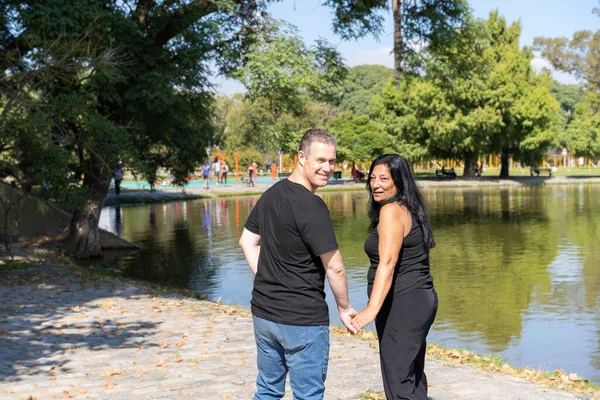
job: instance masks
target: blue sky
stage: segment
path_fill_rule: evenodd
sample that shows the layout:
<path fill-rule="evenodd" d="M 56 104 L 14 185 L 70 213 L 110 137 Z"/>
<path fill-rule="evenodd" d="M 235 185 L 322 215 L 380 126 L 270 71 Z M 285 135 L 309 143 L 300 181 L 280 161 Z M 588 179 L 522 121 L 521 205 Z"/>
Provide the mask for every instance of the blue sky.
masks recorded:
<path fill-rule="evenodd" d="M 574 32 L 585 29 L 595 31 L 600 28 L 600 17 L 591 13 L 594 7 L 600 7 L 600 2 L 595 0 L 470 0 L 470 6 L 475 16 L 486 19 L 490 11 L 497 8 L 509 23 L 520 19 L 522 30 L 520 45 L 531 45 L 536 36 L 557 37 L 562 36 L 571 37 Z M 331 23 L 332 17 L 329 9 L 321 6 L 322 0 L 284 0 L 270 7 L 270 11 L 275 18 L 285 20 L 298 27 L 299 33 L 307 43 L 313 43 L 315 39 L 322 37 L 335 45 L 349 66 L 364 64 L 378 64 L 393 67 L 393 60 L 391 54 L 393 25 L 389 13 L 386 18 L 386 30 L 378 40 L 370 37 L 357 41 L 343 41 L 332 33 Z M 243 91 L 243 86 L 233 81 L 216 78 L 214 82 L 220 85 L 218 92 L 229 94 Z M 571 76 L 558 72 L 553 72 L 554 78 L 566 83 L 576 82 Z M 535 58 L 532 63 L 536 69 L 549 66 L 543 59 Z"/>

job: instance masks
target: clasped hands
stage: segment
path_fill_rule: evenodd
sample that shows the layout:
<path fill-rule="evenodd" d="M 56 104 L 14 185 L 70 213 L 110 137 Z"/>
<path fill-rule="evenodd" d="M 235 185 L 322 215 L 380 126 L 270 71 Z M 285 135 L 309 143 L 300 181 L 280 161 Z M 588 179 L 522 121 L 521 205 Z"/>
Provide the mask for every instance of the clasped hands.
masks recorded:
<path fill-rule="evenodd" d="M 362 330 L 363 328 L 374 320 L 377 314 L 368 307 L 363 310 L 358 312 L 351 307 L 347 309 L 342 309 L 338 307 L 338 309 L 342 323 L 343 323 L 351 334 L 356 334 Z"/>

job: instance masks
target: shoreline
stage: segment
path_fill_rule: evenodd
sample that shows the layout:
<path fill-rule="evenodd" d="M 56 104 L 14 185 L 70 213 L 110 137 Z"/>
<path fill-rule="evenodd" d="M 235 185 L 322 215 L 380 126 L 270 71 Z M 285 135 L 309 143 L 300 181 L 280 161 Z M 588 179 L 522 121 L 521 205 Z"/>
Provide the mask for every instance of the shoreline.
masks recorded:
<path fill-rule="evenodd" d="M 255 349 L 250 311 L 241 307 L 199 300 L 187 290 L 176 290 L 112 275 L 111 271 L 74 265 L 66 258 L 48 253 L 34 254 L 25 249 L 21 252 L 28 264 L 25 269 L 0 270 L 0 298 L 4 300 L 0 312 L 0 343 L 7 351 L 0 368 L 5 378 L 0 383 L 1 399 L 50 398 L 67 394 L 76 398 L 204 398 L 250 398 L 254 390 L 255 368 Z M 496 358 L 433 345 L 428 347 L 427 368 L 431 397 L 437 400 L 464 399 L 592 399 L 600 397 L 600 391 L 575 375 L 560 371 L 546 372 L 530 368 L 516 369 Z M 329 375 L 325 399 L 383 399 L 376 338 L 371 331 L 354 337 L 332 326 Z M 292 397 L 288 386 L 286 399 Z M 32 259 L 39 265 L 32 268 Z"/>
<path fill-rule="evenodd" d="M 207 190 L 201 187 L 190 187 L 178 188 L 170 187 L 159 189 L 153 192 L 146 189 L 122 189 L 121 194 L 117 195 L 112 192 L 107 195 L 104 206 L 130 205 L 141 204 L 149 204 L 162 202 L 203 198 L 260 195 L 274 183 L 258 183 L 252 188 L 239 183 L 225 186 L 212 186 Z M 487 177 L 467 179 L 450 179 L 444 178 L 418 179 L 417 182 L 423 190 L 430 188 L 478 188 L 501 187 L 515 187 L 571 184 L 600 184 L 600 177 L 590 176 L 557 176 L 553 177 L 517 177 L 506 179 Z M 329 184 L 322 188 L 318 189 L 317 193 L 332 191 L 356 191 L 365 190 L 366 181 L 356 182 L 341 180 L 330 180 Z"/>

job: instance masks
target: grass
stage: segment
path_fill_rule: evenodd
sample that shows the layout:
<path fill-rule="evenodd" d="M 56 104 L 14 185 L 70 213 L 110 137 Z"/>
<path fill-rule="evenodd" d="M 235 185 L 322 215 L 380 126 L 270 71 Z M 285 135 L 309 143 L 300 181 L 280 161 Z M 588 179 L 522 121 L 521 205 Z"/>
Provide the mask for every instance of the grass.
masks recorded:
<path fill-rule="evenodd" d="M 482 356 L 466 350 L 459 350 L 446 347 L 436 344 L 429 343 L 427 347 L 427 356 L 453 363 L 467 365 L 478 369 L 512 375 L 539 385 L 556 388 L 578 394 L 583 394 L 594 397 L 600 397 L 600 387 L 574 374 L 565 372 L 559 368 L 553 371 L 545 371 L 528 367 L 522 368 L 512 366 L 496 355 Z M 385 395 L 381 392 L 374 392 L 370 390 L 361 395 L 360 399 L 385 400 Z M 374 342 L 378 339 L 374 331 L 361 331 L 356 337 L 360 339 Z M 330 330 L 333 334 L 349 335 L 346 328 L 332 326 Z"/>
<path fill-rule="evenodd" d="M 38 267 L 43 263 L 37 262 L 17 260 L 0 260 L 0 271 L 15 270 L 20 270 Z"/>

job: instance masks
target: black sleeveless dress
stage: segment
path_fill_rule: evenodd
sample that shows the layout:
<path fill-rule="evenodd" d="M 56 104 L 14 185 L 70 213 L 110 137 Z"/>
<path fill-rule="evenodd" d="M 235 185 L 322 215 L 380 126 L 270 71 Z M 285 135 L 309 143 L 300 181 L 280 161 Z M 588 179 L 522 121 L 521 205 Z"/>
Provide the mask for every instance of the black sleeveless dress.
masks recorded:
<path fill-rule="evenodd" d="M 427 380 L 424 370 L 426 347 L 426 337 L 437 313 L 438 300 L 430 273 L 429 255 L 425 248 L 422 229 L 413 216 L 412 228 L 408 235 L 404 238 L 395 269 L 391 288 L 375 320 L 380 348 L 380 358 L 383 382 L 386 398 L 391 399 L 412 399 L 427 400 Z M 378 232 L 375 228 L 365 241 L 364 248 L 371 262 L 368 273 L 368 295 L 371 296 L 375 276 L 379 263 Z"/>

